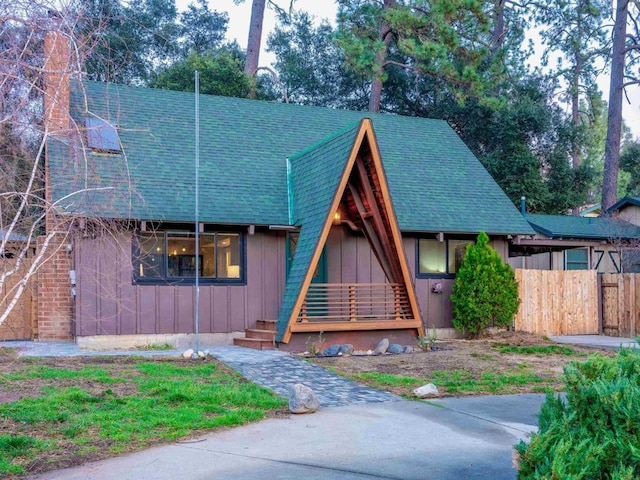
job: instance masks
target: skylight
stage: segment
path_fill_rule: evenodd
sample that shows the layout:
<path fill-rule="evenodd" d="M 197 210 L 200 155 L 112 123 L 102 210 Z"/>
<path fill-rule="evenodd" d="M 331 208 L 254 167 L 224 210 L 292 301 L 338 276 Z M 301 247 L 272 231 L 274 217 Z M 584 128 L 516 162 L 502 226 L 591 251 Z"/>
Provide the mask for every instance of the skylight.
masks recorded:
<path fill-rule="evenodd" d="M 117 130 L 115 126 L 108 122 L 94 117 L 86 117 L 84 118 L 87 135 L 88 146 L 93 150 L 103 152 L 121 152 L 121 146 Z"/>

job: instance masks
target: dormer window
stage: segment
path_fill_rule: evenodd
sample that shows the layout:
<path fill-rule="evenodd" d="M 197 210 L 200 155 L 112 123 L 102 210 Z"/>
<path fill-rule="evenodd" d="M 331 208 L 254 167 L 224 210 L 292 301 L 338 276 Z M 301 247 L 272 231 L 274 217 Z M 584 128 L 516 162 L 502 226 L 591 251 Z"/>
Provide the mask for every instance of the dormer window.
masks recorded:
<path fill-rule="evenodd" d="M 86 131 L 87 142 L 88 146 L 92 151 L 104 153 L 120 153 L 122 150 L 118 133 L 116 127 L 112 124 L 104 120 L 93 117 L 85 117 L 84 120 Z"/>

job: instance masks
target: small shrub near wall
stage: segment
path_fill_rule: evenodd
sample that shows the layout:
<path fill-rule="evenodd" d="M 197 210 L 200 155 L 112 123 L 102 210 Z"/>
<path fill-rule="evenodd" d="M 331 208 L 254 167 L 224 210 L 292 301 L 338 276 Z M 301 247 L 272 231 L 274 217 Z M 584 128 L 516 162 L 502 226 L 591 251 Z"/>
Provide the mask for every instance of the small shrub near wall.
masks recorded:
<path fill-rule="evenodd" d="M 539 431 L 531 437 L 529 443 L 522 442 L 515 447 L 519 457 L 519 479 L 605 479 L 628 480 L 640 478 L 640 353 L 624 349 L 615 358 L 595 356 L 583 363 L 570 363 L 565 368 L 567 383 L 567 402 L 550 394 L 542 407 L 539 419 Z"/>
<path fill-rule="evenodd" d="M 469 245 L 456 277 L 451 298 L 453 305 L 453 325 L 459 331 L 476 335 L 490 325 L 504 327 L 511 325 L 513 318 L 517 311 L 520 302 L 517 283 L 514 271 L 508 264 L 504 264 L 500 256 L 489 244 L 489 237 L 481 231 L 475 244 Z"/>

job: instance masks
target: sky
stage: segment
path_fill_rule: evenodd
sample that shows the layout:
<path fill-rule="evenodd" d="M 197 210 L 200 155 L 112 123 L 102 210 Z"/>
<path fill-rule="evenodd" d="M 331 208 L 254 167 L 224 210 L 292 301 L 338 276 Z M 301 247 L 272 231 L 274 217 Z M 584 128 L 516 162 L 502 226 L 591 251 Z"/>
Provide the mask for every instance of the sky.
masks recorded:
<path fill-rule="evenodd" d="M 229 26 L 227 36 L 229 40 L 236 39 L 241 47 L 246 48 L 252 0 L 245 0 L 241 5 L 235 5 L 234 0 L 209 0 L 209 4 L 212 9 L 229 14 Z M 623 116 L 627 125 L 636 139 L 640 139 L 640 86 L 627 88 L 630 104 L 624 97 Z M 335 2 L 331 0 L 296 0 L 294 7 L 298 10 L 306 11 L 320 19 L 327 18 L 333 23 L 335 19 L 337 8 Z M 274 60 L 274 56 L 264 51 L 268 34 L 275 27 L 275 15 L 272 9 L 266 8 L 263 26 L 263 50 L 260 55 L 260 65 L 270 65 Z M 608 77 L 605 73 L 598 81 L 599 86 L 604 95 L 604 99 L 608 102 Z M 192 0 L 176 0 L 179 9 L 185 9 Z M 288 9 L 288 0 L 279 0 L 278 4 Z"/>

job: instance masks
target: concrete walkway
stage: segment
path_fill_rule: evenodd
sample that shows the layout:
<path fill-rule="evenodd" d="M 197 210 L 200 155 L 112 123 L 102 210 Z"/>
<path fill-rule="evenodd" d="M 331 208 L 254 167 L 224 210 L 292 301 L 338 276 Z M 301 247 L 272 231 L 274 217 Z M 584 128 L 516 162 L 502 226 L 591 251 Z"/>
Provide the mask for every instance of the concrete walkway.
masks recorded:
<path fill-rule="evenodd" d="M 383 479 L 421 480 L 428 478 L 446 480 L 473 479 L 516 479 L 516 472 L 512 464 L 513 445 L 536 428 L 536 414 L 544 398 L 541 394 L 540 395 L 494 396 L 439 400 L 431 403 L 400 401 L 363 404 L 320 409 L 316 414 L 269 420 L 220 432 L 201 438 L 158 447 L 69 469 L 52 472 L 34 478 L 52 480 L 160 480 L 178 479 L 203 480 L 216 479 L 233 480 L 310 479 L 325 480 L 364 479 L 372 480 Z"/>
<path fill-rule="evenodd" d="M 556 343 L 580 345 L 616 350 L 622 347 L 625 348 L 640 348 L 635 339 L 600 335 L 568 335 L 566 336 L 550 336 L 549 338 Z"/>

